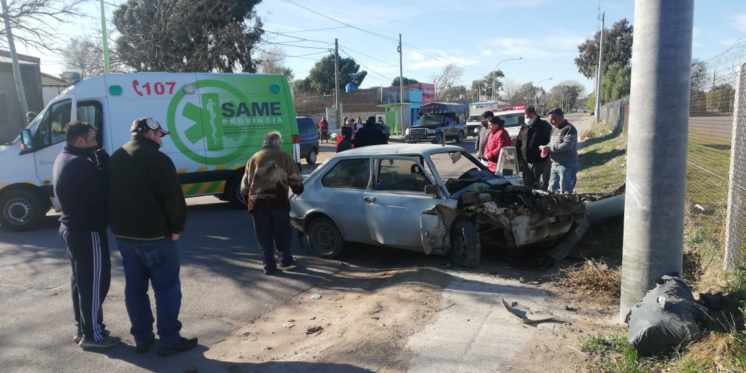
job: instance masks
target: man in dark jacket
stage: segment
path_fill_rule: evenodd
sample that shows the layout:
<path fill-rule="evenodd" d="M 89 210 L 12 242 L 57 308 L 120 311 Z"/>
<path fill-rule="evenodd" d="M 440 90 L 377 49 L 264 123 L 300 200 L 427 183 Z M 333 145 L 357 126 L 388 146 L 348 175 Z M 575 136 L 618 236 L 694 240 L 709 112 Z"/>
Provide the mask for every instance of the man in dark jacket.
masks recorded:
<path fill-rule="evenodd" d="M 108 155 L 98 146 L 97 131 L 88 124 L 73 122 L 67 126 L 67 143 L 64 149 L 57 157 L 53 167 L 53 181 L 54 193 L 62 208 L 62 215 L 60 219 L 60 233 L 65 243 L 72 267 L 71 290 L 74 313 L 77 329 L 74 341 L 85 349 L 99 349 L 113 347 L 120 342 L 118 338 L 110 337 L 103 323 L 103 314 L 102 305 L 108 293 L 110 282 L 110 256 L 107 237 L 108 217 Z"/>
<path fill-rule="evenodd" d="M 353 141 L 355 148 L 374 145 L 386 144 L 387 142 L 386 136 L 382 129 L 377 125 L 375 117 L 370 116 L 363 127 L 355 133 Z"/>
<path fill-rule="evenodd" d="M 122 255 L 126 282 L 125 301 L 132 326 L 131 330 L 139 353 L 147 352 L 155 341 L 152 329 L 153 317 L 147 292 L 150 282 L 154 290 L 157 310 L 157 326 L 160 339 L 159 354 L 165 356 L 192 349 L 197 345 L 197 338 L 186 339 L 180 335 L 181 325 L 178 319 L 181 303 L 181 293 L 179 273 L 180 267 L 179 251 L 176 243 L 185 226 L 186 208 L 177 172 L 170 158 L 159 151 L 162 139 L 168 133 L 162 129 L 159 123 L 151 118 L 138 118 L 131 125 L 132 140 L 114 153 L 111 159 L 111 199 L 112 214 L 111 226 Z"/>
<path fill-rule="evenodd" d="M 525 109 L 525 121 L 516 139 L 516 146 L 518 154 L 518 159 L 520 168 L 523 174 L 524 185 L 532 188 L 546 190 L 550 173 L 550 167 L 549 160 L 540 156 L 539 146 L 548 144 L 550 140 L 552 128 L 550 124 L 539 117 L 534 107 L 530 106 Z"/>

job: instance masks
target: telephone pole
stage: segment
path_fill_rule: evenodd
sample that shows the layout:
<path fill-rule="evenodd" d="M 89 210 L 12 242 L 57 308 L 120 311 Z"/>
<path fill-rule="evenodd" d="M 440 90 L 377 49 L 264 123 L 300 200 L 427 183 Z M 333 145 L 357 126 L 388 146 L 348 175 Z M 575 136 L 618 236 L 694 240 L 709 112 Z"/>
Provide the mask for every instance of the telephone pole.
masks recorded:
<path fill-rule="evenodd" d="M 402 36 L 400 32 L 399 37 L 399 42 L 398 46 L 399 60 L 400 76 L 399 74 L 400 82 L 399 80 L 400 92 L 400 101 L 399 130 L 403 132 L 405 129 L 403 125 L 404 117 L 404 89 L 403 84 L 404 86 L 403 75 L 403 59 L 402 40 Z"/>
<path fill-rule="evenodd" d="M 17 96 L 22 114 L 23 122 L 25 127 L 26 121 L 26 114 L 29 110 L 19 64 L 13 36 L 11 26 L 8 10 L 7 1 L 5 0 L 0 0 L 4 18 L 5 30 L 12 61 L 12 70 Z"/>
<path fill-rule="evenodd" d="M 623 320 L 632 306 L 640 301 L 662 275 L 682 272 L 683 235 L 686 187 L 690 68 L 692 52 L 693 17 L 694 0 L 635 0 L 634 36 L 632 64 L 628 150 L 626 186 L 620 316 Z"/>
<path fill-rule="evenodd" d="M 605 26 L 605 12 L 601 14 L 601 25 L 600 38 L 598 60 L 596 83 L 595 111 L 595 118 L 597 124 L 600 118 L 601 102 L 601 96 L 603 73 L 603 57 Z"/>
<path fill-rule="evenodd" d="M 106 20 L 104 0 L 101 0 L 100 3 L 101 12 L 102 34 L 102 44 L 104 64 L 104 70 L 105 74 L 110 73 L 110 61 L 109 56 L 108 37 L 108 33 Z"/>
<path fill-rule="evenodd" d="M 340 103 L 339 80 L 339 51 L 338 40 L 339 39 L 335 38 L 334 63 L 334 68 L 335 90 L 335 121 L 338 128 L 342 128 L 342 124 L 340 124 L 341 117 L 340 108 Z"/>

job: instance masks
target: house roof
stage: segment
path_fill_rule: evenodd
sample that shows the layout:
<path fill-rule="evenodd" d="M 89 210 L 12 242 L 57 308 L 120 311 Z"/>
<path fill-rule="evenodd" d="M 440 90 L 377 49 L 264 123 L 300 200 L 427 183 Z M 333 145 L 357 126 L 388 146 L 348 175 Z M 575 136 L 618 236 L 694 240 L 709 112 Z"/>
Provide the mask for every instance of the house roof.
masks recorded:
<path fill-rule="evenodd" d="M 58 87 L 65 87 L 70 86 L 70 84 L 64 80 L 54 76 L 45 73 L 41 73 L 42 86 L 47 86 L 47 87 L 51 86 Z"/>

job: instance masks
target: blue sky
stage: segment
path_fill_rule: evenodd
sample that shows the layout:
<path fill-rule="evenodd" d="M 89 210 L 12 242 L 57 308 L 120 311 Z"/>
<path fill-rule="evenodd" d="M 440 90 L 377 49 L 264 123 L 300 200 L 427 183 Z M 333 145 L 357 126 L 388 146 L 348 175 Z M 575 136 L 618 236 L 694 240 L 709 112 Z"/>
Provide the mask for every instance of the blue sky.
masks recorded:
<path fill-rule="evenodd" d="M 574 59 L 577 54 L 577 45 L 598 30 L 598 0 L 379 0 L 374 2 L 358 0 L 265 0 L 256 8 L 268 31 L 287 33 L 313 41 L 303 41 L 273 34 L 266 35 L 269 42 L 281 42 L 305 47 L 262 45 L 263 49 L 281 47 L 287 55 L 286 64 L 294 71 L 296 78 L 305 77 L 312 66 L 323 54 L 323 50 L 313 49 L 331 47 L 335 37 L 339 38 L 343 55 L 354 57 L 369 73 L 362 86 L 388 85 L 399 72 L 395 38 L 402 32 L 404 43 L 404 76 L 428 82 L 449 63 L 455 63 L 464 69 L 462 83 L 468 85 L 494 68 L 500 60 L 520 57 L 524 60 L 506 62 L 500 65 L 510 83 L 517 84 L 534 81 L 547 88 L 563 80 L 576 80 L 588 88 L 593 84 L 577 72 Z M 742 0 L 695 0 L 694 57 L 706 60 L 746 36 L 746 3 Z M 91 16 L 60 28 L 61 40 L 82 35 L 88 30 L 99 29 L 97 1 L 83 9 Z M 607 26 L 624 17 L 634 20 L 634 0 L 601 0 L 601 7 L 606 12 Z M 42 56 L 42 70 L 56 74 L 64 69 L 61 57 L 22 49 L 26 53 Z M 376 34 L 367 33 L 351 28 L 339 28 L 331 30 L 295 32 L 309 29 L 338 27 L 342 25 L 294 5 L 291 1 Z M 109 17 L 113 7 L 107 6 Z M 113 0 L 108 3 L 121 3 L 121 0 Z"/>

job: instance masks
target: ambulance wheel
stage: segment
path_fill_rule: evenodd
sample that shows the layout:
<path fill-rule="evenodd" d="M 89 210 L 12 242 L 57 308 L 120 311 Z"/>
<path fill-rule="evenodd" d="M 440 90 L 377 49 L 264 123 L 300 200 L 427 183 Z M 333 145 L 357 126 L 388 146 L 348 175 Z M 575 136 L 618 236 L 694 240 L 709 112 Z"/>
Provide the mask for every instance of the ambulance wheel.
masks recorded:
<path fill-rule="evenodd" d="M 247 209 L 246 201 L 240 190 L 241 188 L 241 181 L 244 174 L 239 174 L 228 180 L 222 199 L 228 201 L 231 207 L 237 209 Z"/>
<path fill-rule="evenodd" d="M 31 229 L 38 225 L 41 220 L 49 209 L 50 205 L 49 201 L 45 201 L 42 195 L 34 190 L 24 189 L 15 189 L 4 192 L 0 197 L 0 224 L 7 229 L 14 231 L 22 231 Z"/>

